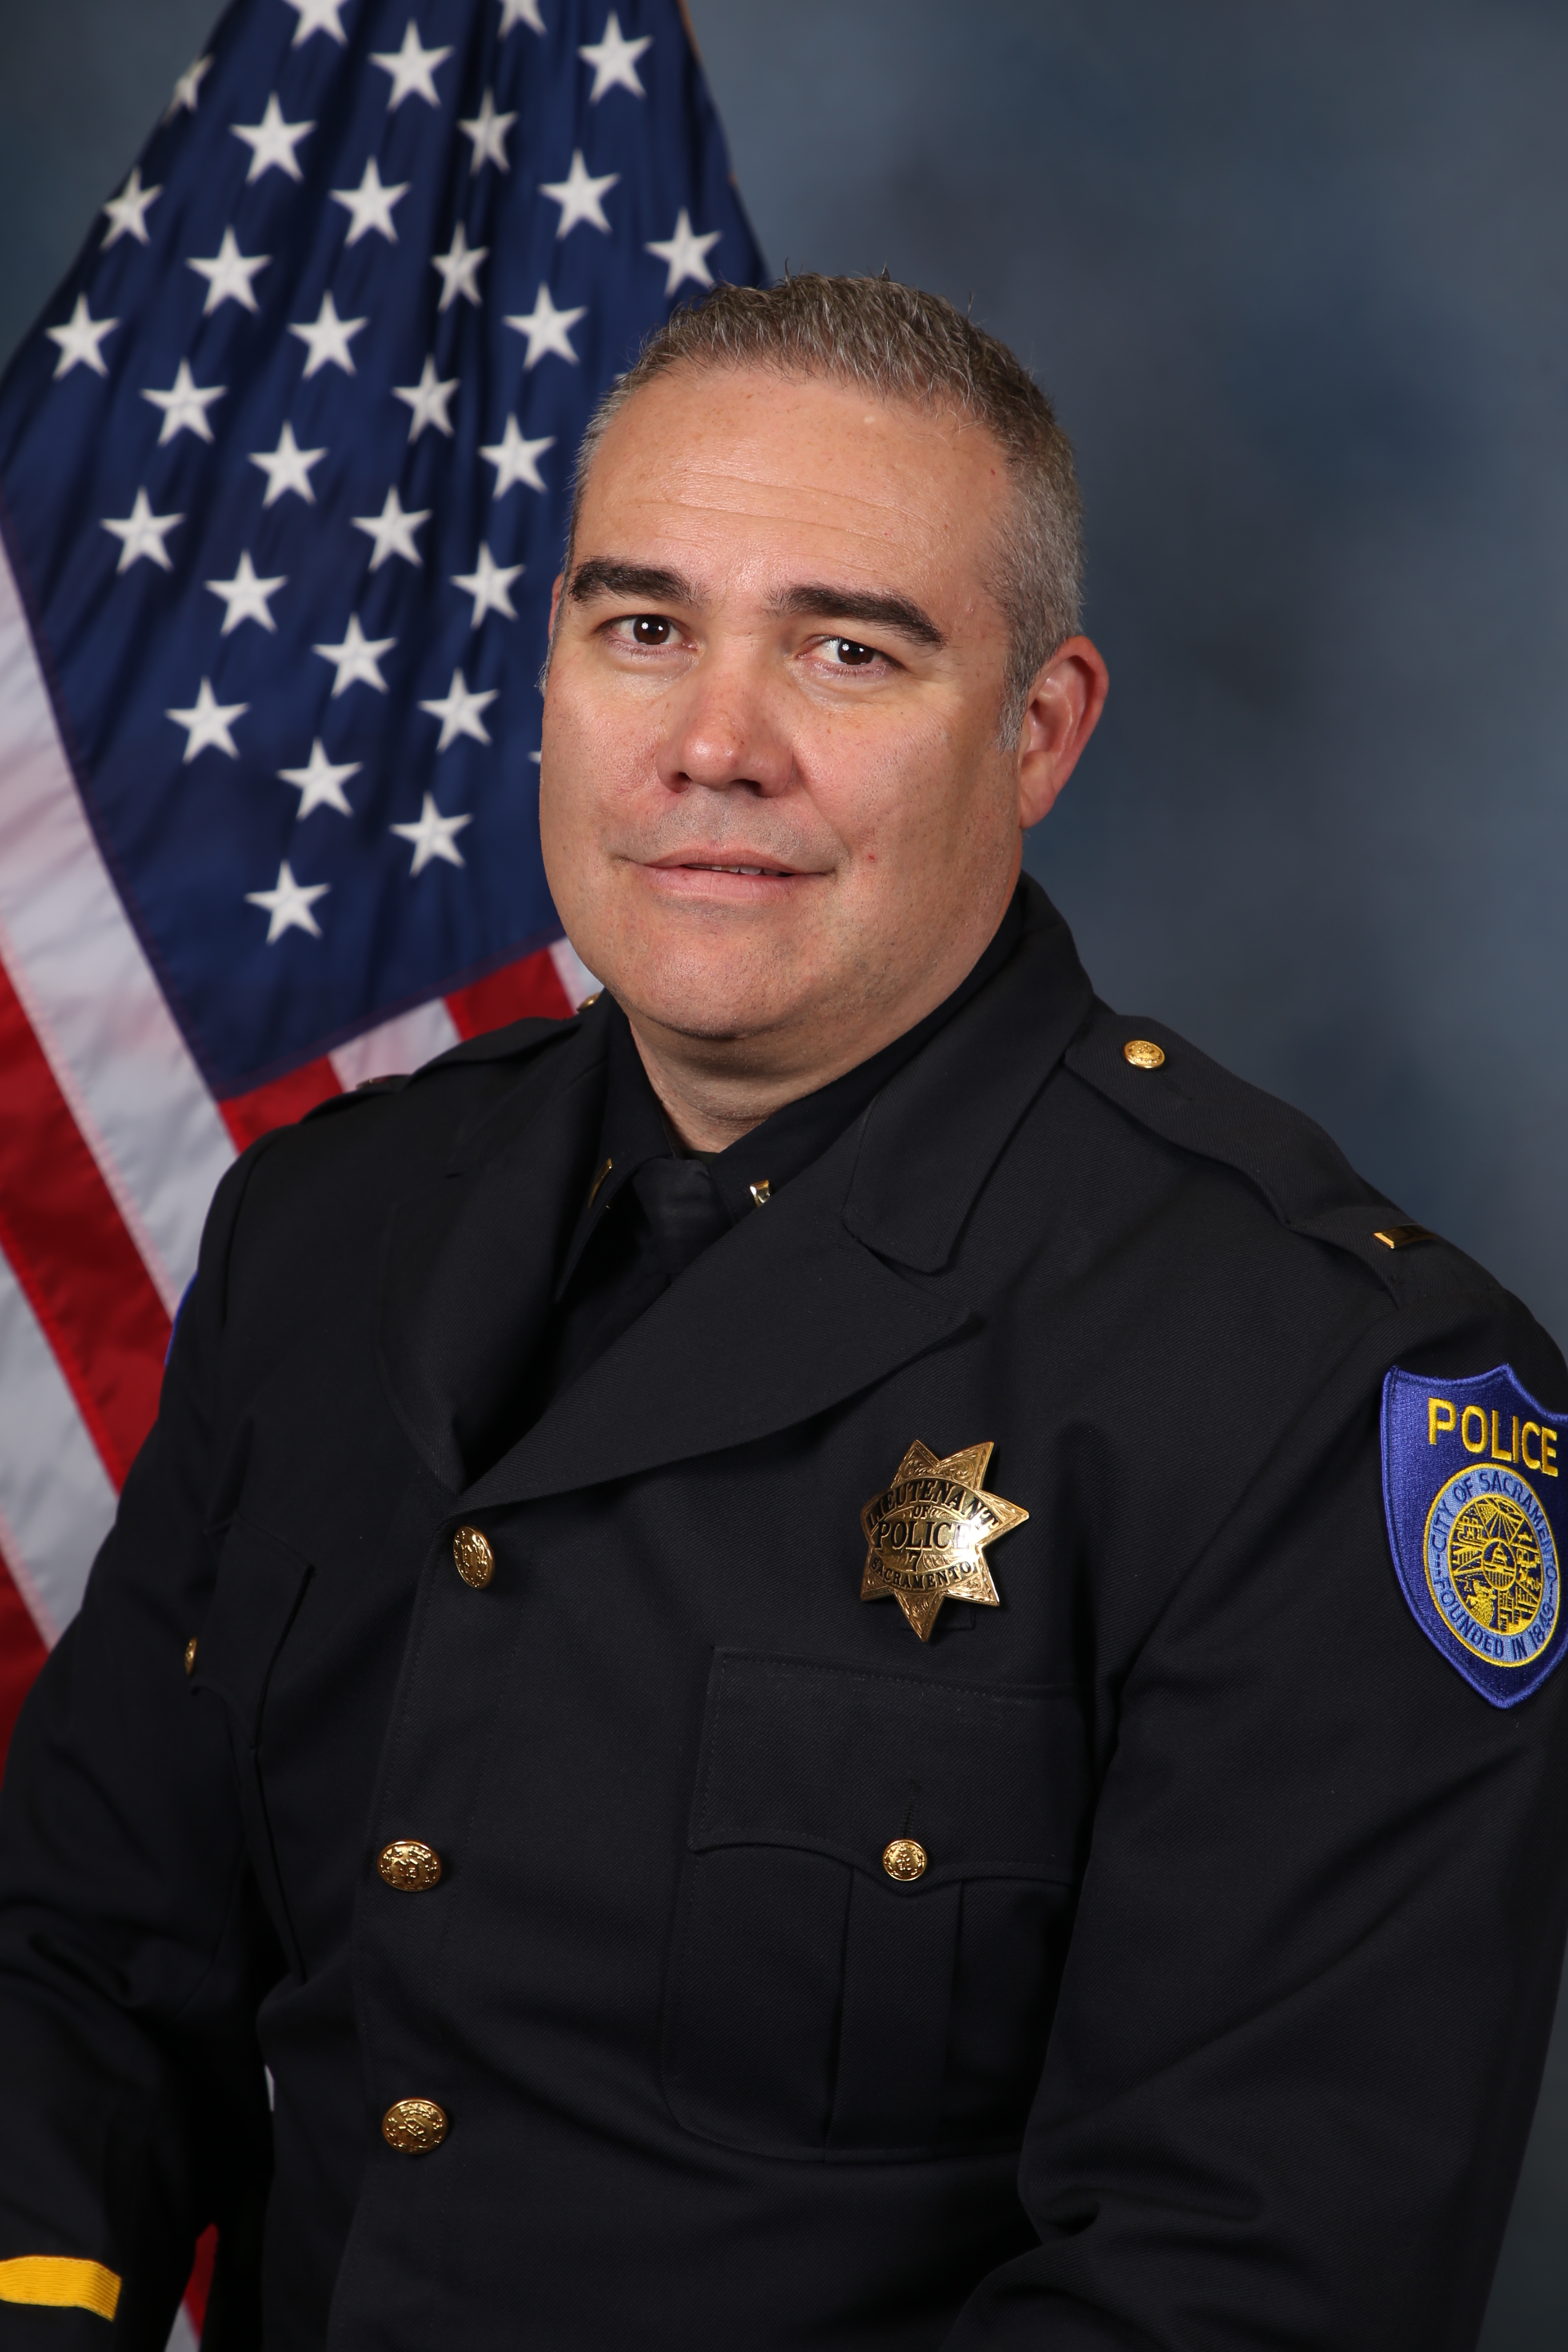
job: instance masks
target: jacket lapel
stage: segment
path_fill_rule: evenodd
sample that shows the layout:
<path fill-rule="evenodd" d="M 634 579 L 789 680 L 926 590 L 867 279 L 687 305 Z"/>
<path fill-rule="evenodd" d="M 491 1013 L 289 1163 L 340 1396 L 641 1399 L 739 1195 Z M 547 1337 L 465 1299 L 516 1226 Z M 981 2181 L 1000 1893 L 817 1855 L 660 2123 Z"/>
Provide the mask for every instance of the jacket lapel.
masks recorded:
<path fill-rule="evenodd" d="M 961 1328 L 968 1312 L 961 1299 L 941 1297 L 907 1281 L 843 1230 L 842 1209 L 857 1139 L 849 1135 L 776 1197 L 703 1253 L 633 1326 L 562 1395 L 526 1435 L 465 1494 L 465 1506 L 476 1508 L 574 1489 L 747 1443 L 835 1405 Z"/>
<path fill-rule="evenodd" d="M 494 1457 L 494 1434 L 515 1392 L 518 1370 L 547 1315 L 554 1272 L 582 1201 L 602 1113 L 605 1028 L 591 1017 L 554 1038 L 523 1069 L 498 1108 L 459 1141 L 443 1178 L 395 1206 L 384 1234 L 379 1279 L 378 1353 L 383 1385 L 399 1421 L 428 1467 L 454 1493 L 461 1491 L 472 1464 Z"/>

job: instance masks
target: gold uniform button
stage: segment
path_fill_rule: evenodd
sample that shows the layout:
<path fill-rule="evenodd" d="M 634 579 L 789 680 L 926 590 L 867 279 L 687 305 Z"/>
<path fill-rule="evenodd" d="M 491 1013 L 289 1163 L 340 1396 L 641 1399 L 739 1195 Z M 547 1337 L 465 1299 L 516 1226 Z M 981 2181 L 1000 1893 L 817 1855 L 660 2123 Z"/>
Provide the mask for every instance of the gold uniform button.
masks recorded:
<path fill-rule="evenodd" d="M 188 1677 L 194 1673 L 197 1660 L 198 1649 L 198 1638 L 193 1635 L 184 1646 L 184 1667 Z"/>
<path fill-rule="evenodd" d="M 452 1540 L 453 1556 L 458 1573 L 470 1587 L 481 1589 L 489 1585 L 495 1571 L 495 1557 L 489 1541 L 481 1530 L 469 1525 L 463 1525 L 455 1531 Z"/>
<path fill-rule="evenodd" d="M 1164 1064 L 1166 1057 L 1162 1046 L 1151 1040 L 1139 1038 L 1125 1042 L 1122 1050 L 1125 1060 L 1133 1067 L 1148 1070 L 1157 1069 Z"/>
<path fill-rule="evenodd" d="M 385 1884 L 398 1891 L 414 1892 L 426 1891 L 438 1884 L 444 1868 L 439 1854 L 423 1841 L 395 1840 L 385 1844 L 377 1856 L 377 1868 Z"/>
<path fill-rule="evenodd" d="M 417 2156 L 437 2149 L 447 2137 L 449 2126 L 446 2113 L 438 2104 L 426 2098 L 404 2098 L 388 2108 L 382 2120 L 383 2137 L 396 2152 Z"/>
<path fill-rule="evenodd" d="M 911 1883 L 922 1876 L 928 1865 L 928 1857 L 922 1846 L 912 1839 L 900 1837 L 890 1842 L 884 1851 L 882 1857 L 883 1867 L 889 1877 L 900 1883 Z"/>

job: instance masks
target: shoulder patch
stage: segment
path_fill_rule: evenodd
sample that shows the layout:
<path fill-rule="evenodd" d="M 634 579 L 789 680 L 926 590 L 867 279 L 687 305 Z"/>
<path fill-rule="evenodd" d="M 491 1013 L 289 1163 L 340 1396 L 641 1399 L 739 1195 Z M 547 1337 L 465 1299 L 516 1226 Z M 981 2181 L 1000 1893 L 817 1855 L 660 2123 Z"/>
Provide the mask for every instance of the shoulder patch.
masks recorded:
<path fill-rule="evenodd" d="M 1382 1468 L 1386 1520 L 1397 1578 L 1416 1621 L 1444 1657 L 1492 1705 L 1508 1708 L 1531 1696 L 1552 1674 L 1563 1655 L 1559 1548 L 1554 1526 L 1561 1508 L 1562 1439 L 1568 1419 L 1539 1405 L 1507 1364 L 1468 1379 L 1439 1381 L 1392 1368 L 1384 1381 L 1382 1408 Z"/>

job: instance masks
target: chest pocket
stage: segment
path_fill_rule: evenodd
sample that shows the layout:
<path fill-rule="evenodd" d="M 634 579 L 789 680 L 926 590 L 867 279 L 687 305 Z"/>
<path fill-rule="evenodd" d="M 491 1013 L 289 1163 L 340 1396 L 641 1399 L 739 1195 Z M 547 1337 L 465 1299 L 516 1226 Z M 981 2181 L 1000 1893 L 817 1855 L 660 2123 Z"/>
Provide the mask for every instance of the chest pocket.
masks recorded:
<path fill-rule="evenodd" d="M 280 1650 L 302 1602 L 312 1571 L 310 1564 L 290 1549 L 247 1523 L 235 1520 L 222 1547 L 213 1601 L 199 1634 L 193 1690 L 223 1703 L 227 1713 L 248 1852 L 262 1897 L 293 1969 L 302 1978 L 305 1970 L 280 1877 L 258 1760 L 268 1691 Z"/>
<path fill-rule="evenodd" d="M 1068 1935 L 1088 1811 L 1088 1771 L 1080 1715 L 1070 1688 L 995 1689 L 720 1651 L 713 1662 L 667 1996 L 663 2058 L 665 2095 L 679 2122 L 702 2137 L 755 2152 L 826 2158 L 916 2154 L 1016 2142 L 1037 2082 Z M 926 1862 L 918 1877 L 895 1882 L 883 1856 L 898 1839 L 918 1842 Z"/>

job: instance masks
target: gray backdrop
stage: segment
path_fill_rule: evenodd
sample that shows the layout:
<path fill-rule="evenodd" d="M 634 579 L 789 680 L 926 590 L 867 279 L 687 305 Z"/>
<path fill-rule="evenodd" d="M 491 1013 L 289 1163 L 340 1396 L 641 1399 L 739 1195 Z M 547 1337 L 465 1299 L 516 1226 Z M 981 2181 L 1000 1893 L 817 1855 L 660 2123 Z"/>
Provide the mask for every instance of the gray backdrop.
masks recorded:
<path fill-rule="evenodd" d="M 1090 624 L 1115 680 L 1107 720 L 1059 809 L 1031 840 L 1030 863 L 1067 913 L 1102 993 L 1167 1019 L 1223 1061 L 1309 1108 L 1406 1212 L 1473 1251 L 1568 1339 L 1568 1225 L 1558 1208 L 1568 1117 L 1558 907 L 1568 863 L 1568 806 L 1560 785 L 1568 685 L 1562 652 L 1568 581 L 1564 218 L 1568 216 L 1568 14 L 1556 0 L 690 0 L 742 191 L 773 268 L 880 268 L 942 290 L 1013 343 L 1054 395 L 1080 454 L 1090 532 Z M 0 353 L 25 331 L 216 13 L 207 0 L 0 0 Z M 1568 2326 L 1568 2031 L 1561 2025 L 1484 2340 L 1487 2352 L 1563 2352 Z"/>

